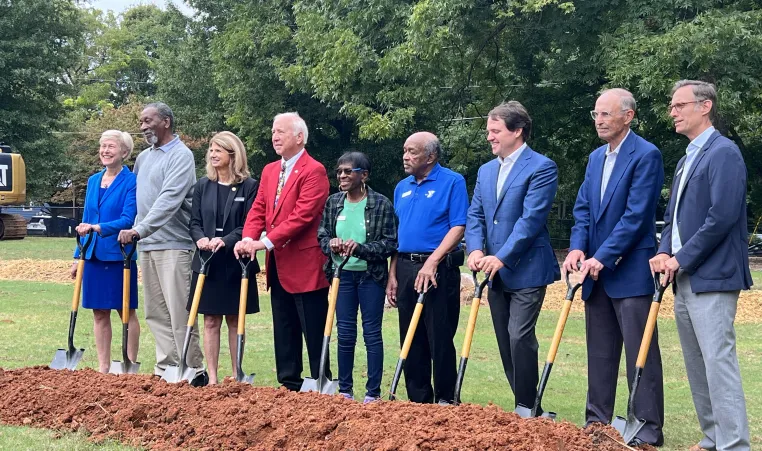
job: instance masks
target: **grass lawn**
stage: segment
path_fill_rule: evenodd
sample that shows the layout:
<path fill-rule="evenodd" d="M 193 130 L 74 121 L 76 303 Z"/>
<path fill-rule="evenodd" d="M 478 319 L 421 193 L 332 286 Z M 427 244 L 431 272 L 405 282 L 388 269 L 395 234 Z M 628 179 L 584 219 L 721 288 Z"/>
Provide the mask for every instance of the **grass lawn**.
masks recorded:
<path fill-rule="evenodd" d="M 49 283 L 0 281 L 0 367 L 11 368 L 48 364 L 57 348 L 65 346 L 71 286 Z M 544 407 L 558 412 L 559 418 L 581 425 L 584 419 L 587 369 L 585 355 L 584 321 L 581 314 L 573 314 L 569 320 L 544 400 Z M 700 434 L 690 395 L 674 321 L 664 319 L 660 324 L 660 340 L 665 372 L 666 436 L 667 443 L 663 450 L 684 450 L 699 440 Z M 508 410 L 513 406 L 513 398 L 502 371 L 488 308 L 481 308 L 462 396 L 463 401 L 481 404 L 494 403 Z M 762 329 L 756 324 L 737 325 L 738 350 L 745 390 L 753 443 L 762 446 L 762 379 L 758 375 L 762 373 Z M 261 298 L 261 313 L 247 316 L 247 344 L 243 370 L 256 373 L 256 386 L 276 386 L 269 298 L 264 294 Z M 56 439 L 50 432 L 0 425 L 0 449 L 95 449 L 80 437 L 68 434 Z M 384 326 L 385 369 L 382 388 L 387 391 L 399 351 L 399 335 L 395 309 L 386 312 Z M 78 321 L 75 345 L 86 349 L 80 368 L 97 366 L 92 327 L 92 314 L 82 309 Z M 544 359 L 559 312 L 543 311 L 538 322 L 541 361 Z M 155 361 L 153 337 L 143 323 L 139 359 L 142 363 L 141 372 L 149 374 Z M 364 346 L 359 338 L 355 365 L 355 396 L 363 397 L 366 370 Z M 627 389 L 622 367 L 616 412 L 621 415 L 625 414 Z M 114 315 L 112 320 L 115 330 L 111 357 L 119 358 L 119 319 Z M 468 307 L 463 307 L 456 343 L 459 352 L 468 315 Z M 221 376 L 231 375 L 229 353 L 223 348 L 220 363 Z M 404 383 L 400 383 L 399 396 L 405 397 Z M 128 449 L 109 444 L 107 449 Z M 334 339 L 332 353 L 336 352 Z"/>

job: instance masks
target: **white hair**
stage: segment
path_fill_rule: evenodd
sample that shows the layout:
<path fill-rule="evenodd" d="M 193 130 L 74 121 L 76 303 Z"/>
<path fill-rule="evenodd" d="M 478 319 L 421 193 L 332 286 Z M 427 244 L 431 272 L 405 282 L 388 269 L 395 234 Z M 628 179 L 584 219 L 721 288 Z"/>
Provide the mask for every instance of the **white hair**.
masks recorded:
<path fill-rule="evenodd" d="M 308 135 L 308 128 L 305 122 L 297 112 L 288 112 L 279 114 L 274 117 L 274 122 L 281 118 L 287 118 L 291 119 L 292 127 L 294 135 L 296 137 L 299 133 L 303 133 L 303 145 L 307 145 Z"/>
<path fill-rule="evenodd" d="M 116 130 L 108 130 L 103 132 L 99 141 L 100 145 L 106 140 L 112 140 L 116 141 L 119 146 L 124 154 L 123 156 L 123 160 L 126 160 L 132 152 L 134 145 L 132 137 L 129 133 Z"/>

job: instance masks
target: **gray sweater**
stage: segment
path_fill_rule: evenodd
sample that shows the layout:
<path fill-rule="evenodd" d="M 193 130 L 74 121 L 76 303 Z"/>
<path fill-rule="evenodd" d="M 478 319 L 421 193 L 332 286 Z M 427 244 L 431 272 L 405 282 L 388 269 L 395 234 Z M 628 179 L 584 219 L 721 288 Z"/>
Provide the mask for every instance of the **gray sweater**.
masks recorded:
<path fill-rule="evenodd" d="M 194 244 L 189 233 L 189 225 L 193 187 L 196 182 L 195 163 L 193 154 L 176 135 L 173 140 L 161 147 L 151 147 L 142 151 L 137 158 L 134 167 L 134 172 L 137 177 L 137 215 L 134 228 L 140 235 L 139 247 L 140 251 L 169 250 L 193 250 Z"/>

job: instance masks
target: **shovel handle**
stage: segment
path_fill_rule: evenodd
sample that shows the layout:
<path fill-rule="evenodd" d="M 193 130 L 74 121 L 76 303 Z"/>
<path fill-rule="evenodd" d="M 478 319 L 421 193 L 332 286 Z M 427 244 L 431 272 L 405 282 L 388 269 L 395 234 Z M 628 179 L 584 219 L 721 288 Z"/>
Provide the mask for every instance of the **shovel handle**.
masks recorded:
<path fill-rule="evenodd" d="M 130 286 L 131 270 L 128 268 L 123 268 L 123 291 L 122 308 L 122 312 L 121 316 L 123 324 L 127 324 L 129 317 Z"/>
<path fill-rule="evenodd" d="M 126 251 L 127 246 L 120 242 L 120 250 L 123 256 L 124 269 L 128 269 L 130 267 L 131 261 L 137 249 L 137 245 L 138 237 L 133 236 L 132 240 L 131 245 L 132 246 L 129 251 Z"/>
<path fill-rule="evenodd" d="M 328 308 L 324 330 L 324 337 L 331 335 L 337 300 L 340 281 L 340 278 L 334 277 L 332 281 L 331 286 L 329 293 L 329 301 Z"/>
<path fill-rule="evenodd" d="M 425 292 L 420 293 L 411 319 L 400 354 L 400 359 L 406 359 L 410 349 L 413 339 L 422 311 L 424 303 Z"/>
<path fill-rule="evenodd" d="M 85 259 L 81 257 L 77 263 L 77 267 L 75 281 L 74 290 L 72 298 L 71 311 L 73 312 L 77 312 L 79 307 L 81 291 L 82 287 L 83 271 L 85 263 Z M 81 255 L 85 254 L 82 251 Z"/>
<path fill-rule="evenodd" d="M 557 352 L 569 314 L 572 304 L 572 300 L 566 299 L 563 304 L 562 309 L 547 356 L 546 363 L 554 363 Z"/>
<path fill-rule="evenodd" d="M 239 301 L 238 324 L 238 329 L 237 331 L 238 335 L 243 335 L 245 328 L 245 320 L 247 305 L 247 298 L 249 281 L 248 278 L 243 278 L 241 282 L 241 287 Z"/>
<path fill-rule="evenodd" d="M 187 327 L 191 328 L 194 326 L 198 310 L 201 295 L 206 277 L 206 273 L 200 273 L 198 276 L 191 307 L 187 323 Z"/>
<path fill-rule="evenodd" d="M 480 297 L 474 297 L 472 301 L 470 313 L 461 354 L 461 358 L 468 358 L 470 354 L 470 350 L 472 342 L 474 331 L 481 300 Z"/>
<path fill-rule="evenodd" d="M 652 302 L 649 313 L 636 364 L 636 367 L 644 368 L 648 352 L 652 339 L 653 334 L 657 321 L 657 319 L 661 303 L 659 302 Z"/>

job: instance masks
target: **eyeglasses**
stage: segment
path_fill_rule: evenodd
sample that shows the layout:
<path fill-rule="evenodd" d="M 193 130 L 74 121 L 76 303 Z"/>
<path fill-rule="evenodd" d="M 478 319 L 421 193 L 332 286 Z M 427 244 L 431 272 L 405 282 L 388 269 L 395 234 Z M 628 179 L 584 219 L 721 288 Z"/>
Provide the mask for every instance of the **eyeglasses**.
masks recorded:
<path fill-rule="evenodd" d="M 337 177 L 342 175 L 350 175 L 354 172 L 360 172 L 366 170 L 362 168 L 339 168 L 337 169 L 336 170 L 336 175 Z"/>
<path fill-rule="evenodd" d="M 682 111 L 684 107 L 690 104 L 696 104 L 706 101 L 704 100 L 696 100 L 696 101 L 677 103 L 668 105 L 668 114 L 672 112 L 673 108 L 678 114 Z"/>
<path fill-rule="evenodd" d="M 607 120 L 614 116 L 614 113 L 608 112 L 607 111 L 597 112 L 593 110 L 594 111 L 590 111 L 590 115 L 593 120 L 598 120 L 596 119 L 600 116 L 602 119 Z M 623 109 L 619 112 L 624 112 L 630 110 L 628 109 Z"/>

